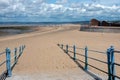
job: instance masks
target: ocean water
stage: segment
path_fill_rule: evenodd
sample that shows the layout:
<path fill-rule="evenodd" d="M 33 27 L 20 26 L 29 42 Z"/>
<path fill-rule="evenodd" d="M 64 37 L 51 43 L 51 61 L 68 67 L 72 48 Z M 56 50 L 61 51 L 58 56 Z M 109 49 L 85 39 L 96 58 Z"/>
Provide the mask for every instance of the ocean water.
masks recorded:
<path fill-rule="evenodd" d="M 78 21 L 76 22 L 0 22 L 0 36 L 7 36 L 19 34 L 26 33 L 34 31 L 30 28 L 29 27 L 43 26 L 59 25 L 66 24 L 89 24 L 89 21 Z M 20 27 L 22 28 L 17 28 L 17 29 L 13 27 Z M 26 28 L 27 26 L 27 30 Z M 8 27 L 10 28 L 7 28 Z"/>
<path fill-rule="evenodd" d="M 9 25 L 13 26 L 17 25 L 24 26 L 34 26 L 45 25 L 43 26 L 48 25 L 55 25 L 68 24 L 89 24 L 89 21 L 78 21 L 74 22 L 0 22 L 0 26 L 11 26 Z"/>

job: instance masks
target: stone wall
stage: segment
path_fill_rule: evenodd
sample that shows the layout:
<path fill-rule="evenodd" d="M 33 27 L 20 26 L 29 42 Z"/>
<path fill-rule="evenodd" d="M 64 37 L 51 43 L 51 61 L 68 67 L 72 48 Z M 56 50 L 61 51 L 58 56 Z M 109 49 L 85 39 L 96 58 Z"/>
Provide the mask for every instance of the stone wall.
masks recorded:
<path fill-rule="evenodd" d="M 116 27 L 117 28 L 107 27 L 108 28 L 104 27 L 86 27 L 82 26 L 84 27 L 80 27 L 80 31 L 84 31 L 93 32 L 99 32 L 112 33 L 120 33 L 120 28 Z"/>

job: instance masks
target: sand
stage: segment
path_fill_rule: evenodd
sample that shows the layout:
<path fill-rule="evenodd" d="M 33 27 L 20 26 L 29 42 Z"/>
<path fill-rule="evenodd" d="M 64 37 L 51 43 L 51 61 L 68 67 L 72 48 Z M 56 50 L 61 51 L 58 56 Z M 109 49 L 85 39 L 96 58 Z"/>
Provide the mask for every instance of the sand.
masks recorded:
<path fill-rule="evenodd" d="M 0 37 L 0 51 L 2 51 L 7 47 L 14 49 L 14 47 L 18 47 L 20 45 L 24 44 L 27 46 L 26 47 L 23 54 L 20 58 L 18 62 L 18 63 L 13 70 L 13 75 L 11 78 L 7 78 L 7 80 L 94 80 L 94 78 L 95 77 L 91 76 L 85 72 L 67 55 L 64 52 L 61 48 L 57 46 L 58 43 L 66 45 L 66 44 L 73 45 L 77 45 L 75 46 L 80 47 L 84 48 L 87 45 L 89 49 L 97 50 L 106 52 L 107 47 L 108 49 L 110 45 L 114 45 L 114 46 L 116 50 L 120 50 L 120 35 L 118 32 L 117 34 L 113 33 L 109 33 L 85 32 L 79 31 L 80 27 L 80 25 L 61 25 L 63 26 L 51 27 L 40 27 L 38 31 L 34 32 L 16 35 L 11 36 L 7 37 Z M 106 55 L 101 55 L 94 53 L 89 52 L 89 56 L 102 60 L 105 60 L 106 62 Z M 102 65 L 99 63 L 95 61 L 90 60 L 89 63 L 102 69 L 107 70 L 107 65 Z M 108 76 L 100 72 L 89 67 L 89 70 L 95 73 L 100 77 L 105 80 L 107 77 Z M 120 55 L 117 54 L 115 59 L 119 64 L 119 59 Z M 117 69 L 117 74 L 119 74 L 120 76 L 120 70 L 118 67 Z M 83 51 L 77 50 L 78 53 L 84 53 Z M 77 56 L 78 59 L 80 59 L 84 60 L 84 58 Z M 72 53 L 68 53 L 72 56 L 74 55 Z M 83 64 L 79 62 L 83 67 L 84 67 L 84 64 Z"/>

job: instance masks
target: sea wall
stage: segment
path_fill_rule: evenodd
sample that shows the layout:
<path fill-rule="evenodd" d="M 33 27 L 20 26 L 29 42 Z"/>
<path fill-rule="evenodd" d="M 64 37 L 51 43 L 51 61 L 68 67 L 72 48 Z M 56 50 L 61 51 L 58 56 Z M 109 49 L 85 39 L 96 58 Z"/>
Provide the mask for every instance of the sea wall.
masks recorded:
<path fill-rule="evenodd" d="M 82 26 L 81 28 L 80 26 L 80 31 L 84 31 L 93 32 L 100 32 L 113 33 L 120 33 L 120 28 L 118 27 L 88 27 Z"/>

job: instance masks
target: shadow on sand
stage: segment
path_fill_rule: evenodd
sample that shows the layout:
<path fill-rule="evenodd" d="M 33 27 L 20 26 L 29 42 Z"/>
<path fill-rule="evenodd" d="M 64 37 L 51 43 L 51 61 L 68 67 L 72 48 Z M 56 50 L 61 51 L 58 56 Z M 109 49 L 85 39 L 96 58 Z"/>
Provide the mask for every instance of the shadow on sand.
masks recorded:
<path fill-rule="evenodd" d="M 86 71 L 82 65 L 81 66 L 80 62 L 84 63 L 84 61 L 78 59 L 74 60 L 74 58 L 69 54 L 65 54 L 67 55 L 71 58 L 69 59 L 71 59 L 76 63 L 78 67 L 88 74 L 96 80 L 103 80 L 101 78 L 97 76 L 93 73 L 89 71 Z M 66 53 L 66 50 L 62 49 L 57 43 L 57 47 L 58 45 L 64 52 L 65 53 Z M 72 53 L 74 52 L 70 51 L 68 51 Z"/>

